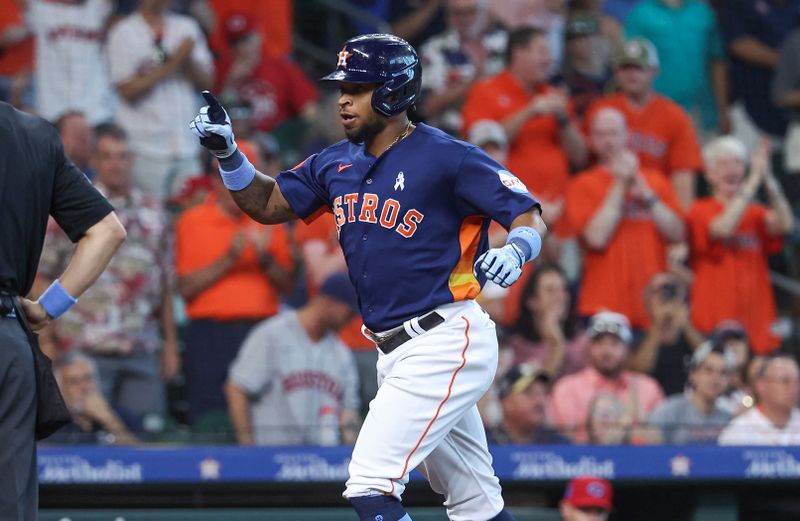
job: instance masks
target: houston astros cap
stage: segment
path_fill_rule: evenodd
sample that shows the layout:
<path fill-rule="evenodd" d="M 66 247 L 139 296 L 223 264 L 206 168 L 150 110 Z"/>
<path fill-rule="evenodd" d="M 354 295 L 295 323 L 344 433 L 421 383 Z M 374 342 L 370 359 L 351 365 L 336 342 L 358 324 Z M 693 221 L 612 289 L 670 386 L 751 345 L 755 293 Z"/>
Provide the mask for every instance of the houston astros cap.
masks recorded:
<path fill-rule="evenodd" d="M 615 67 L 621 67 L 627 65 L 632 65 L 643 68 L 659 68 L 659 62 L 658 53 L 655 47 L 649 40 L 642 38 L 633 38 L 622 43 L 618 50 L 614 60 Z"/>
<path fill-rule="evenodd" d="M 591 317 L 588 332 L 591 339 L 594 339 L 605 333 L 609 333 L 615 335 L 627 344 L 631 343 L 633 339 L 629 321 L 626 316 L 619 313 L 608 311 L 602 311 Z"/>
<path fill-rule="evenodd" d="M 499 380 L 497 389 L 499 398 L 502 399 L 513 394 L 525 391 L 531 383 L 538 381 L 549 383 L 551 379 L 549 375 L 534 365 L 530 364 L 519 364 L 507 371 L 503 377 Z"/>
<path fill-rule="evenodd" d="M 348 305 L 355 313 L 359 313 L 358 300 L 355 290 L 347 274 L 343 272 L 339 272 L 332 275 L 325 279 L 319 289 L 319 294 L 324 295 L 339 301 Z"/>
<path fill-rule="evenodd" d="M 608 512 L 612 511 L 613 499 L 613 490 L 611 485 L 607 480 L 593 476 L 579 476 L 574 478 L 568 483 L 563 500 L 566 503 L 578 508 L 588 508 L 593 507 L 600 508 Z"/>

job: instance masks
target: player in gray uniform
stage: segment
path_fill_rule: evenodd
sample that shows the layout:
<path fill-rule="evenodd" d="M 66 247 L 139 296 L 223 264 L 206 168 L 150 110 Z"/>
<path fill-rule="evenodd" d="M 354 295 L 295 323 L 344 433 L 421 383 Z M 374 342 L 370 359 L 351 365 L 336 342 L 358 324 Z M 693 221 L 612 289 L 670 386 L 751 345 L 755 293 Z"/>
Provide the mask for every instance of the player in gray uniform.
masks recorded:
<path fill-rule="evenodd" d="M 359 425 L 358 375 L 353 355 L 335 334 L 351 320 L 357 309 L 356 293 L 346 274 L 333 274 L 323 282 L 318 294 L 302 309 L 283 312 L 257 325 L 247 337 L 230 368 L 226 393 L 239 444 L 247 445 L 325 445 L 350 444 L 355 441 Z"/>

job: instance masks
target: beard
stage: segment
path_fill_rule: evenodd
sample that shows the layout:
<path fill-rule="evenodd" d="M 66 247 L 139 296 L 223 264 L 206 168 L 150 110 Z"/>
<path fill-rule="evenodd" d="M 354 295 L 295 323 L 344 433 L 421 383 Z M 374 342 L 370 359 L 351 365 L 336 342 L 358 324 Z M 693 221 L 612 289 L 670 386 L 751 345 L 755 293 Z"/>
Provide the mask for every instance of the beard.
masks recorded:
<path fill-rule="evenodd" d="M 622 373 L 623 369 L 622 365 L 606 366 L 599 364 L 594 364 L 595 369 L 603 376 L 608 379 L 615 379 Z"/>
<path fill-rule="evenodd" d="M 374 113 L 370 115 L 369 119 L 364 119 L 362 124 L 356 129 L 345 129 L 345 133 L 348 140 L 354 144 L 360 144 L 370 140 L 386 128 L 389 119 Z"/>

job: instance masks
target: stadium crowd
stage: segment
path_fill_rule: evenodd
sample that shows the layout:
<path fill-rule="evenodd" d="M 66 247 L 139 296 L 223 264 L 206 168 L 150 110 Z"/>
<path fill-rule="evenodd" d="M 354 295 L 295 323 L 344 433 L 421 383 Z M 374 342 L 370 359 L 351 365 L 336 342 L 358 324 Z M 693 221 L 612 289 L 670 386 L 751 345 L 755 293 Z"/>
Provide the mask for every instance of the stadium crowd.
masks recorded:
<path fill-rule="evenodd" d="M 800 167 L 800 0 L 349 0 L 357 15 L 332 33 L 314 2 L 225 0 L 0 0 L 0 99 L 52 121 L 69 156 L 113 203 L 129 237 L 100 279 L 66 315 L 40 335 L 75 421 L 48 441 L 55 443 L 138 443 L 148 441 L 213 441 L 246 444 L 352 444 L 375 389 L 376 348 L 361 334 L 355 294 L 346 276 L 333 216 L 267 228 L 241 213 L 187 127 L 201 103 L 200 90 L 214 90 L 229 111 L 241 149 L 260 171 L 273 176 L 344 135 L 335 117 L 335 95 L 317 87 L 318 68 L 331 68 L 340 42 L 380 20 L 415 45 L 423 61 L 423 93 L 411 115 L 479 146 L 517 175 L 540 202 L 550 231 L 539 260 L 508 290 L 488 284 L 478 298 L 497 324 L 501 348 L 497 379 L 480 404 L 490 443 L 643 443 L 800 444 L 800 388 L 797 283 L 777 298 L 770 271 L 789 279 L 798 275 L 796 218 Z M 33 298 L 62 271 L 73 244 L 51 221 Z M 324 48 L 329 61 L 320 64 L 293 49 L 292 32 Z M 491 227 L 490 243 L 504 244 L 505 230 Z"/>

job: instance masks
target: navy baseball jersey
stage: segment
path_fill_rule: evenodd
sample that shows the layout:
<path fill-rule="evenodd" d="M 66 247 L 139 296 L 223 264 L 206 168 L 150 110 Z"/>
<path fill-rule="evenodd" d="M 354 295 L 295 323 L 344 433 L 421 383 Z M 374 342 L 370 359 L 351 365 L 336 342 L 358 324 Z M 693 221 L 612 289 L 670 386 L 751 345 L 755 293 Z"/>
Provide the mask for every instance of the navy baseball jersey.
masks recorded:
<path fill-rule="evenodd" d="M 418 123 L 415 130 L 377 158 L 367 153 L 364 146 L 342 141 L 327 148 L 277 177 L 281 192 L 295 212 L 308 223 L 325 211 L 333 212 L 351 280 L 356 288 L 364 324 L 373 331 L 385 331 L 440 305 L 477 297 L 485 280 L 484 273 L 474 276 L 473 265 L 479 255 L 488 249 L 488 226 L 492 218 L 508 229 L 514 219 L 538 204 L 519 180 L 477 147 L 458 140 L 433 127 Z"/>

